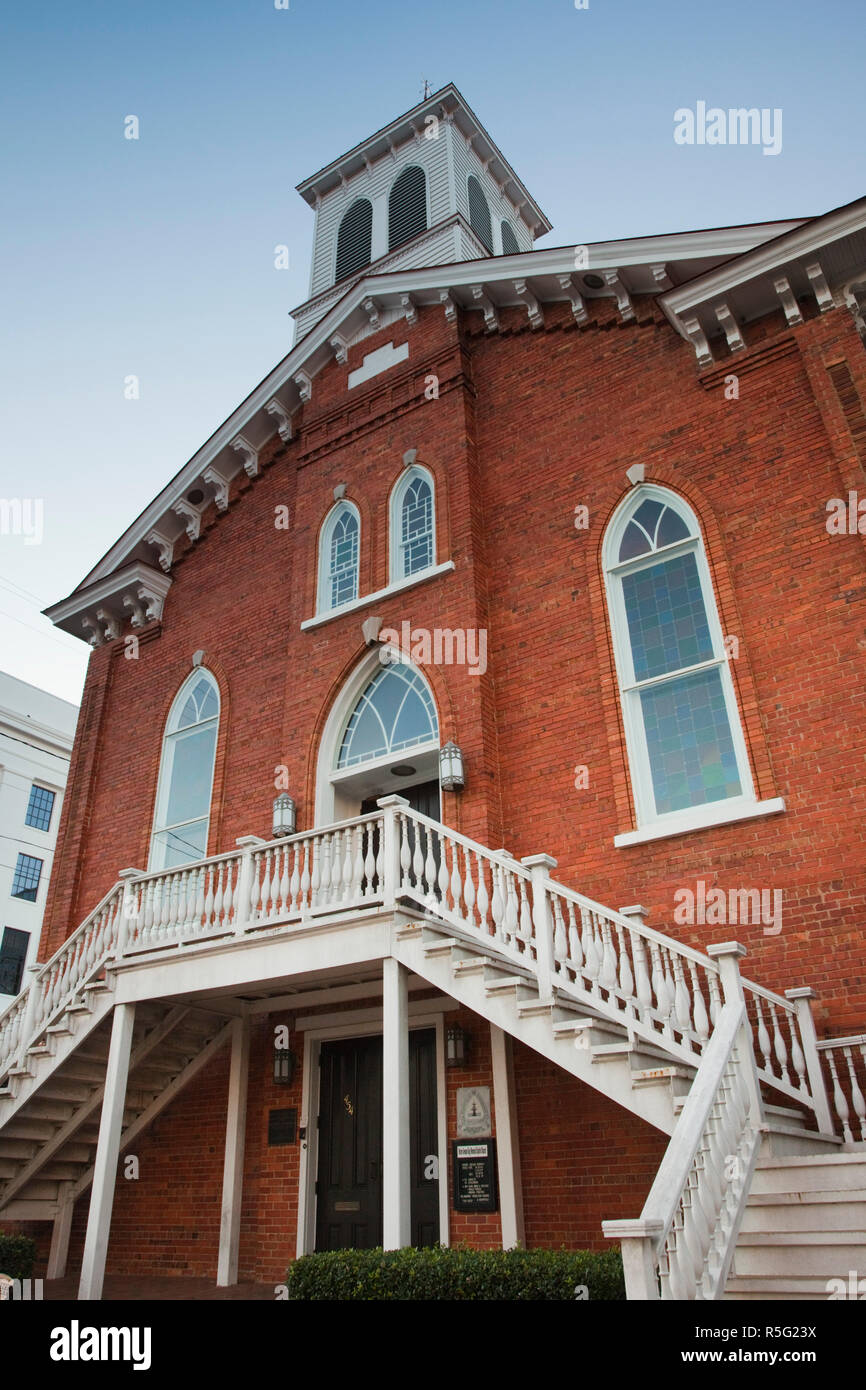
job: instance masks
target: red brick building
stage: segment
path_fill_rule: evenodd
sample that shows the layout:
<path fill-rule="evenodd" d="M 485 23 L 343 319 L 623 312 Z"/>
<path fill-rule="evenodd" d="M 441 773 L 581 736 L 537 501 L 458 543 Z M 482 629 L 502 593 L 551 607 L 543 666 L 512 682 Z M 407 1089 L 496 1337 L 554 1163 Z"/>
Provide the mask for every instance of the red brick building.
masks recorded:
<path fill-rule="evenodd" d="M 632 1296 L 756 1296 L 779 1280 L 808 1297 L 855 1251 L 777 1242 L 762 1192 L 807 1191 L 806 1173 L 837 1171 L 840 1194 L 862 1160 L 866 781 L 862 719 L 866 418 L 866 199 L 820 218 L 534 251 L 549 222 L 459 93 L 450 85 L 298 186 L 317 214 L 311 282 L 295 345 L 50 616 L 93 645 L 48 903 L 43 970 L 0 1022 L 0 1220 L 40 1232 L 51 1274 L 83 1266 L 82 1295 L 98 1298 L 104 1270 L 280 1281 L 295 1254 L 342 1245 L 450 1243 L 605 1246 L 602 1220 L 644 1221 L 620 1228 Z M 702 1268 L 686 1270 L 696 1214 L 702 1218 Z M 855 1227 L 863 1204 L 838 1196 Z"/>

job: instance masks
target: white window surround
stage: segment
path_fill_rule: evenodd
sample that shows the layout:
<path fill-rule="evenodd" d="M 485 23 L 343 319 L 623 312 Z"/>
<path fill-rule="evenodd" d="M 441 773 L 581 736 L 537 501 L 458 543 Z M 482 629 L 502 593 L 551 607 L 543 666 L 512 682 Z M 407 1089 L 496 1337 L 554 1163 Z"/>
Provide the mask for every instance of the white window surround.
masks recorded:
<path fill-rule="evenodd" d="M 170 830 L 182 830 L 185 824 L 198 825 L 204 820 L 204 848 L 201 855 L 190 855 L 188 862 L 206 856 L 209 830 L 221 706 L 219 687 L 214 675 L 205 667 L 195 667 L 179 688 L 171 707 L 163 732 L 158 779 L 150 843 L 148 872 L 173 867 L 165 865 L 166 847 L 162 838 Z M 215 726 L 215 736 L 208 783 L 206 816 L 198 816 L 189 821 L 166 824 L 166 817 L 171 788 L 173 761 L 172 742 L 206 728 L 211 724 Z M 216 698 L 217 714 L 181 729 L 175 726 L 191 692 L 203 677 L 208 681 Z"/>
<path fill-rule="evenodd" d="M 355 562 L 355 586 L 356 594 L 360 584 L 361 520 L 359 509 L 353 502 L 341 498 L 329 511 L 324 521 L 320 532 L 319 541 L 316 608 L 318 614 L 323 619 L 348 610 L 357 599 L 338 606 L 331 606 L 331 545 L 335 527 L 344 514 L 351 514 L 357 522 L 357 552 Z"/>
<path fill-rule="evenodd" d="M 614 836 L 614 846 L 621 847 L 785 810 L 781 797 L 761 802 L 756 798 L 749 760 L 700 526 L 693 511 L 678 494 L 650 483 L 631 490 L 609 523 L 603 549 L 604 576 L 637 824 L 637 829 Z M 665 677 L 636 682 L 621 576 L 689 552 L 695 555 L 713 653 L 712 658 L 682 669 L 685 674 L 718 668 L 742 794 L 661 814 L 655 811 L 655 798 L 639 691 Z M 620 563 L 619 552 L 624 532 L 637 507 L 649 498 L 673 509 L 689 527 L 691 537 Z"/>
<path fill-rule="evenodd" d="M 404 575 L 402 571 L 402 510 L 405 494 L 415 480 L 421 479 L 429 484 L 431 496 L 431 552 L 434 564 L 427 569 L 435 567 L 436 547 L 436 496 L 435 481 L 431 472 L 425 467 L 416 463 L 405 469 L 392 489 L 389 501 L 389 564 L 390 582 L 394 584 L 406 579 L 412 579 L 428 571 L 416 571 L 410 575 Z"/>
<path fill-rule="evenodd" d="M 374 602 L 378 602 L 404 590 L 429 580 L 454 569 L 455 565 L 451 559 L 411 575 L 402 580 L 391 583 L 381 589 L 362 596 L 337 608 L 322 612 L 311 618 L 302 621 L 300 625 L 301 630 L 308 630 L 363 608 Z"/>

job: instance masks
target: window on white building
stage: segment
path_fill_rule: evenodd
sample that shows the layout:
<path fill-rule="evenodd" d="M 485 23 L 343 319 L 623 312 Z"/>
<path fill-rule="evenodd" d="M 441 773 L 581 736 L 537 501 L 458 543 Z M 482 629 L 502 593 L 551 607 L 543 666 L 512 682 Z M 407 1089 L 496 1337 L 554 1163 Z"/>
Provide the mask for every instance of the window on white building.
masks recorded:
<path fill-rule="evenodd" d="M 696 517 L 680 497 L 659 487 L 647 485 L 636 490 L 611 522 L 605 541 L 606 580 L 627 744 L 639 827 L 686 828 L 716 803 L 726 802 L 731 810 L 754 798 L 748 758 L 701 533 Z"/>
<path fill-rule="evenodd" d="M 19 898 L 25 901 L 36 902 L 43 865 L 43 859 L 18 852 L 11 892 L 11 896 Z"/>
<path fill-rule="evenodd" d="M 55 792 L 33 783 L 31 790 L 25 818 L 25 825 L 47 832 L 50 826 L 55 799 Z"/>
<path fill-rule="evenodd" d="M 0 945 L 0 994 L 17 995 L 20 991 L 30 938 L 30 933 L 11 928 L 5 927 Z"/>
<path fill-rule="evenodd" d="M 334 507 L 327 517 L 321 532 L 319 550 L 318 611 L 323 612 L 340 607 L 358 598 L 359 588 L 360 517 L 354 504 L 343 502 Z"/>
<path fill-rule="evenodd" d="M 220 704 L 218 690 L 213 675 L 198 667 L 184 683 L 175 699 L 167 721 L 163 742 L 149 866 L 151 870 L 170 868 L 206 856 Z"/>
<path fill-rule="evenodd" d="M 414 464 L 403 473 L 392 491 L 390 509 L 391 581 L 402 579 L 427 569 L 435 563 L 435 516 L 433 479 L 426 469 Z"/>

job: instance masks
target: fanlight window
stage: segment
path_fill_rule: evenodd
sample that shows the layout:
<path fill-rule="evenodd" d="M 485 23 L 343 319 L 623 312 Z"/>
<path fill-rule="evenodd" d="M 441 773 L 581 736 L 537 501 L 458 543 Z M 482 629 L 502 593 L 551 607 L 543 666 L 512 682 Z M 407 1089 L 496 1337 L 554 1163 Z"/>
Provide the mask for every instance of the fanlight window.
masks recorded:
<path fill-rule="evenodd" d="M 339 770 L 428 743 L 439 743 L 438 721 L 431 694 L 421 675 L 412 666 L 399 664 L 381 668 L 369 683 L 361 695 L 349 719 L 336 763 Z"/>
<path fill-rule="evenodd" d="M 607 534 L 608 586 L 624 715 L 639 819 L 646 824 L 668 815 L 752 794 L 751 778 L 710 577 L 697 522 L 682 500 L 657 488 L 643 488 Z"/>
<path fill-rule="evenodd" d="M 487 201 L 479 181 L 473 174 L 468 177 L 468 197 L 470 226 L 489 253 L 493 254 L 493 246 L 491 216 Z"/>
<path fill-rule="evenodd" d="M 416 465 L 403 475 L 392 494 L 391 515 L 392 579 L 401 579 L 429 568 L 435 561 L 435 528 L 433 483 L 429 474 Z"/>
<path fill-rule="evenodd" d="M 168 868 L 206 856 L 215 755 L 219 716 L 219 696 L 213 676 L 200 668 L 192 674 L 181 689 L 170 712 L 164 736 L 150 857 L 150 869 Z"/>
<path fill-rule="evenodd" d="M 371 261 L 372 249 L 372 203 L 367 199 L 358 199 L 352 204 L 343 217 L 338 231 L 335 278 L 337 282 L 369 265 Z"/>
<path fill-rule="evenodd" d="M 332 511 L 323 528 L 320 544 L 319 602 L 318 606 L 320 611 L 337 608 L 358 598 L 360 521 L 356 509 L 348 503 L 343 503 Z"/>
<path fill-rule="evenodd" d="M 521 250 L 515 233 L 509 221 L 503 220 L 501 224 L 501 230 L 502 248 L 503 254 L 516 254 Z"/>
<path fill-rule="evenodd" d="M 400 173 L 393 186 L 389 198 L 389 252 L 426 230 L 427 226 L 426 187 L 426 175 L 420 166 L 409 166 Z"/>

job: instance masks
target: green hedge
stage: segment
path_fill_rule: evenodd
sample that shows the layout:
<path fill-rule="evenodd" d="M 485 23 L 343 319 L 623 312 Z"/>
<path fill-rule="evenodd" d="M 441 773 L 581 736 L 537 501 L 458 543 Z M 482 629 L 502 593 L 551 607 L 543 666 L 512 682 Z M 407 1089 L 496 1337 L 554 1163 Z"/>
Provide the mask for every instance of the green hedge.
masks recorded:
<path fill-rule="evenodd" d="M 22 1235 L 0 1232 L 0 1273 L 4 1274 L 16 1279 L 31 1279 L 36 1258 L 36 1244 L 32 1238 Z"/>
<path fill-rule="evenodd" d="M 621 1257 L 617 1249 L 601 1253 L 546 1249 L 481 1250 L 463 1246 L 449 1248 L 438 1246 L 424 1249 L 405 1248 L 398 1251 L 368 1250 L 345 1250 L 308 1255 L 295 1260 L 286 1274 L 289 1300 L 559 1300 L 626 1300 Z"/>

